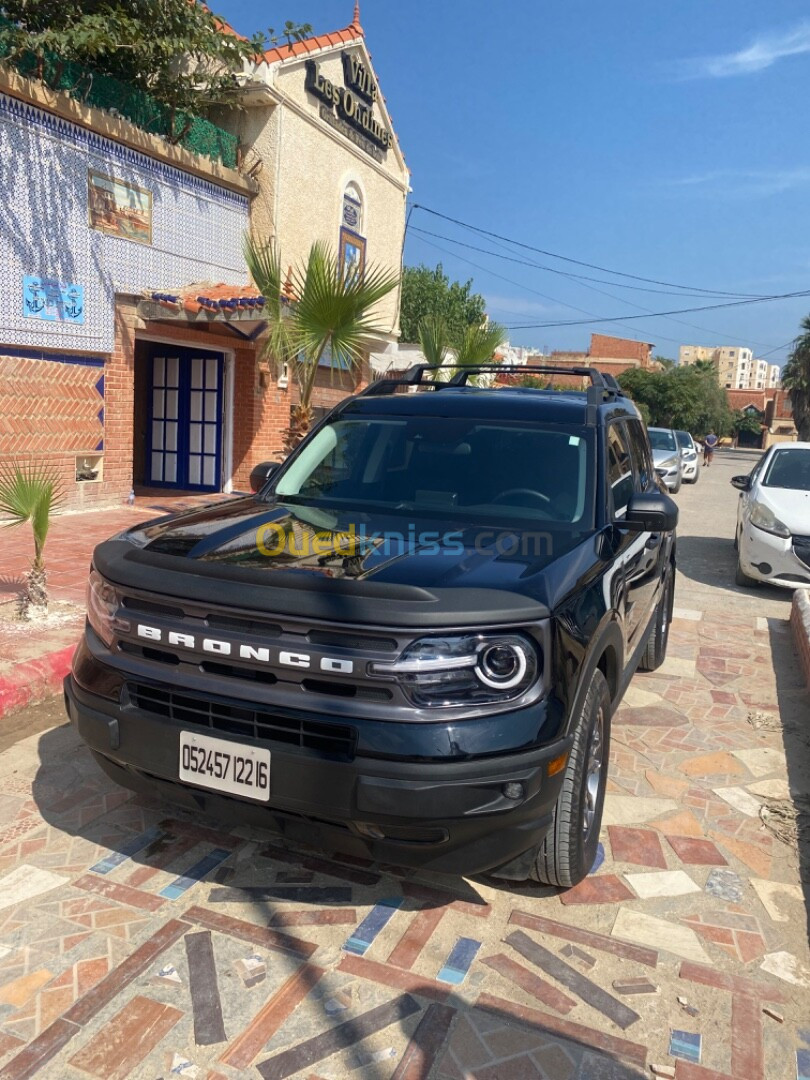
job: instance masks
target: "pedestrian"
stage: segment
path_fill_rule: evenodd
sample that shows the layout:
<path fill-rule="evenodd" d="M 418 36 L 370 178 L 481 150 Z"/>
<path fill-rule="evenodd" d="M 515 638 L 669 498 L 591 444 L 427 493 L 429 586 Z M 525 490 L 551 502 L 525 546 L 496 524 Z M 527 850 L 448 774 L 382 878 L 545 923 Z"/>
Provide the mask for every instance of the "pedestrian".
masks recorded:
<path fill-rule="evenodd" d="M 714 433 L 712 428 L 704 439 L 704 466 L 709 467 L 712 461 L 714 450 L 718 443 L 718 438 Z"/>

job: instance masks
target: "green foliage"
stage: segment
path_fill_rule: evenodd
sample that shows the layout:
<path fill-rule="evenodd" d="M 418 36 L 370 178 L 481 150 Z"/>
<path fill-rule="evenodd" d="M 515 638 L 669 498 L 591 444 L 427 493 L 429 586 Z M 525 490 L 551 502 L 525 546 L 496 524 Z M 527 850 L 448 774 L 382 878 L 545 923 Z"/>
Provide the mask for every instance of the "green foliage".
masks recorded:
<path fill-rule="evenodd" d="M 449 339 L 458 342 L 468 326 L 479 326 L 485 318 L 485 301 L 481 295 L 472 293 L 473 283 L 471 279 L 465 283 L 451 282 L 440 265 L 434 269 L 421 265 L 417 267 L 405 267 L 402 276 L 402 290 L 400 324 L 402 341 L 408 343 L 420 342 L 419 325 L 425 317 L 441 317 L 445 322 Z"/>
<path fill-rule="evenodd" d="M 736 409 L 733 415 L 732 422 L 732 432 L 737 435 L 744 433 L 751 434 L 760 434 L 762 427 L 759 417 Z"/>
<path fill-rule="evenodd" d="M 457 368 L 473 366 L 493 362 L 494 353 L 507 339 L 507 333 L 504 327 L 497 323 L 489 322 L 485 324 L 467 326 L 456 345 L 456 364 Z"/>
<path fill-rule="evenodd" d="M 801 325 L 802 333 L 795 339 L 793 348 L 782 371 L 782 385 L 789 393 L 794 420 L 800 441 L 810 441 L 810 316 L 803 318 Z"/>
<path fill-rule="evenodd" d="M 703 434 L 713 427 L 718 436 L 729 433 L 732 427 L 732 415 L 724 391 L 718 384 L 714 370 L 704 372 L 693 365 L 659 371 L 637 368 L 628 370 L 619 377 L 619 383 L 639 407 L 645 409 L 647 422 L 652 426 L 669 427 Z"/>
<path fill-rule="evenodd" d="M 371 339 L 384 331 L 371 316 L 372 309 L 399 285 L 399 273 L 368 263 L 362 274 L 346 273 L 332 248 L 318 242 L 312 245 L 307 260 L 294 269 L 291 282 L 293 297 L 289 302 L 282 297 L 280 262 L 274 243 L 260 243 L 247 237 L 244 244 L 245 258 L 257 287 L 265 298 L 268 327 L 264 353 L 277 363 L 288 363 L 293 367 L 299 386 L 299 401 L 293 410 L 293 419 L 284 443 L 287 450 L 296 445 L 310 427 L 312 416 L 311 399 L 320 362 L 327 355 L 332 371 L 356 367 L 361 361 Z"/>
<path fill-rule="evenodd" d="M 60 65 L 77 63 L 90 69 L 88 85 L 95 74 L 111 76 L 165 104 L 171 110 L 169 136 L 178 142 L 185 134 L 194 116 L 216 105 L 231 104 L 238 100 L 238 78 L 245 65 L 281 38 L 294 42 L 309 33 L 312 27 L 287 22 L 279 36 L 271 30 L 246 39 L 225 30 L 223 20 L 196 0 L 84 0 L 74 5 L 48 0 L 0 0 L 0 54 L 16 66 L 33 57 L 36 77 L 42 77 L 46 64 L 57 63 L 57 83 L 61 76 Z M 186 114 L 177 127 L 178 113 Z"/>
<path fill-rule="evenodd" d="M 450 345 L 447 324 L 442 316 L 430 315 L 421 320 L 418 327 L 418 334 L 421 350 L 427 363 L 431 366 L 435 367 L 443 364 L 446 352 Z"/>
<path fill-rule="evenodd" d="M 32 526 L 35 552 L 34 567 L 41 567 L 51 514 L 60 505 L 62 494 L 58 478 L 51 471 L 30 465 L 23 467 L 19 466 L 4 469 L 0 475 L 0 512 L 9 518 L 4 526 L 11 527 L 30 522 Z"/>
<path fill-rule="evenodd" d="M 0 513 L 9 519 L 1 523 L 6 527 L 16 527 L 30 521 L 34 540 L 34 557 L 31 569 L 27 575 L 26 590 L 21 597 L 20 608 L 21 614 L 28 616 L 33 611 L 46 612 L 48 600 L 43 555 L 52 513 L 59 508 L 62 498 L 62 493 L 58 477 L 48 469 L 40 468 L 29 464 L 25 466 L 7 466 L 0 470 Z"/>

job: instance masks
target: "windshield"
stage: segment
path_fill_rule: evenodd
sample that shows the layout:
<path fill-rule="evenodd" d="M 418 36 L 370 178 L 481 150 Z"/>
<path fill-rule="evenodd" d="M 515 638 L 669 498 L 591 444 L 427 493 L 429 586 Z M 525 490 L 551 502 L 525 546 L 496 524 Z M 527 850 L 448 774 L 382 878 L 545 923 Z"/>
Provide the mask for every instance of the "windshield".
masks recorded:
<path fill-rule="evenodd" d="M 468 521 L 531 523 L 546 520 L 577 531 L 593 529 L 594 507 L 591 432 L 557 426 L 537 427 L 508 422 L 446 417 L 366 417 L 340 418 L 320 429 L 309 443 L 286 463 L 271 491 L 280 502 L 364 512 L 370 511 Z"/>
<path fill-rule="evenodd" d="M 684 449 L 693 449 L 693 441 L 691 435 L 685 431 L 677 431 L 676 435 L 679 446 Z"/>
<path fill-rule="evenodd" d="M 651 446 L 653 450 L 675 451 L 677 447 L 673 432 L 669 429 L 648 428 L 648 432 Z"/>
<path fill-rule="evenodd" d="M 805 491 L 810 491 L 810 450 L 803 448 L 786 448 L 776 452 L 771 461 L 762 482 L 764 487 L 775 488 L 782 488 Z"/>

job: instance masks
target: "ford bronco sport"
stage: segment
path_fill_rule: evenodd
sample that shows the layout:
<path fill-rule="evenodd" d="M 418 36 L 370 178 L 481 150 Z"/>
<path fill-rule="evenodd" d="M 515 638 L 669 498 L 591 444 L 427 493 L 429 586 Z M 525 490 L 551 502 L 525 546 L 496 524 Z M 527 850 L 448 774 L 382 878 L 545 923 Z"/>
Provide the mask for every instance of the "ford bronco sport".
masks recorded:
<path fill-rule="evenodd" d="M 467 379 L 491 368 L 466 369 L 445 383 L 429 381 L 422 365 L 397 380 L 385 378 L 338 405 L 281 465 L 265 464 L 259 493 L 138 525 L 96 547 L 90 574 L 86 628 L 64 688 L 68 714 L 104 771 L 126 787 L 162 793 L 192 811 L 268 827 L 294 842 L 384 862 L 467 875 L 483 872 L 571 887 L 594 863 L 605 793 L 612 715 L 636 669 L 652 670 L 663 662 L 673 602 L 677 509 L 656 478 L 645 428 L 636 409 L 611 378 L 589 368 L 574 369 L 591 383 L 585 392 L 472 386 Z"/>

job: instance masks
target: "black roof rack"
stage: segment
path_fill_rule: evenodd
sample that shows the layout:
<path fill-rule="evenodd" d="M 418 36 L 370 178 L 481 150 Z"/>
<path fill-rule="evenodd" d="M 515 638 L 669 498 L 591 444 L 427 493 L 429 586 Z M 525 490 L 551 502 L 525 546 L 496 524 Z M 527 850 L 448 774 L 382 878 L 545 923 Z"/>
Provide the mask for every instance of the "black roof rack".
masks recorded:
<path fill-rule="evenodd" d="M 423 381 L 426 373 L 440 370 L 445 366 L 418 364 L 408 369 L 398 378 L 384 378 L 371 383 L 361 392 L 361 396 L 374 396 L 392 394 L 402 387 L 422 387 L 438 391 L 447 388 L 465 386 L 470 377 L 483 373 L 537 373 L 545 375 L 572 375 L 590 379 L 591 384 L 587 389 L 587 420 L 589 424 L 595 423 L 597 406 L 603 402 L 625 395 L 613 375 L 602 372 L 592 366 L 528 365 L 486 364 L 461 367 L 447 382 Z"/>

